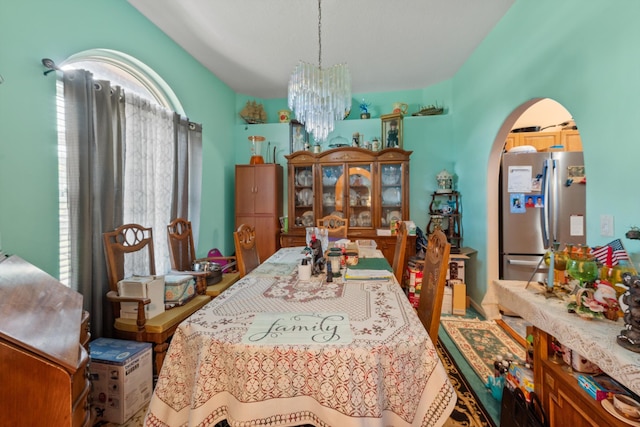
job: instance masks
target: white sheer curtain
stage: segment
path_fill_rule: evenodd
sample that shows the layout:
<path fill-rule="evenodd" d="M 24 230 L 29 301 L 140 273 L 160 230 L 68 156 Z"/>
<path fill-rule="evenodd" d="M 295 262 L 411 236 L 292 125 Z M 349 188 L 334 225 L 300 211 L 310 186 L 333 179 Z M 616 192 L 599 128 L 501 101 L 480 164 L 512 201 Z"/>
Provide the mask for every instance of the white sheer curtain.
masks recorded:
<path fill-rule="evenodd" d="M 154 229 L 154 248 L 157 274 L 164 274 L 170 270 L 169 256 L 166 235 L 166 227 L 172 219 L 172 207 L 171 203 L 174 190 L 174 167 L 176 160 L 174 133 L 174 113 L 128 92 L 125 96 L 125 115 L 126 119 L 125 138 L 126 142 L 124 176 L 124 223 L 135 223 Z M 125 271 L 143 271 L 144 267 L 125 265 Z"/>

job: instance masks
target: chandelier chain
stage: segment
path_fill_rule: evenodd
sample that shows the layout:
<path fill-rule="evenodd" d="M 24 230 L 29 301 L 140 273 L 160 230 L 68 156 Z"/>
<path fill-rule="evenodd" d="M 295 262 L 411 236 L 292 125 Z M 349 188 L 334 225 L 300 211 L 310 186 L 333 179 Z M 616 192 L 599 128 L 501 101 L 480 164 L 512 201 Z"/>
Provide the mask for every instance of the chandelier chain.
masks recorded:
<path fill-rule="evenodd" d="M 318 41 L 319 45 L 318 58 L 318 66 L 321 70 L 322 68 L 322 64 L 321 60 L 322 56 L 322 50 L 321 29 L 321 21 L 322 17 L 321 6 L 321 0 L 318 0 Z"/>

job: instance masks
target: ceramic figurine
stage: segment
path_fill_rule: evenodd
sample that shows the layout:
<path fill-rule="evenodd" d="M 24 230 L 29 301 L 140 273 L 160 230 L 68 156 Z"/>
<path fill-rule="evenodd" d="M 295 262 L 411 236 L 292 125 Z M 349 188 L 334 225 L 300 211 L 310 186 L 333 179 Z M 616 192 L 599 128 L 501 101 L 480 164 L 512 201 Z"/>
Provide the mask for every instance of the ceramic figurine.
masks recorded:
<path fill-rule="evenodd" d="M 622 298 L 623 303 L 627 306 L 624 313 L 625 330 L 624 328 L 617 337 L 617 343 L 623 347 L 634 352 L 640 353 L 640 276 L 623 273 L 623 283 L 628 289 L 625 293 Z"/>

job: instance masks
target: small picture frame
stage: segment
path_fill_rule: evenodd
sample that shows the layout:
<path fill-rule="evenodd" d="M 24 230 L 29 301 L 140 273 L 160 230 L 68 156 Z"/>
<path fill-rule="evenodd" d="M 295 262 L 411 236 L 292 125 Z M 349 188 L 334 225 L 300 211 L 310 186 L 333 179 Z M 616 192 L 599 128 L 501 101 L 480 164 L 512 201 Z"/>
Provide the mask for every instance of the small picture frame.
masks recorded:
<path fill-rule="evenodd" d="M 290 153 L 304 150 L 309 144 L 309 135 L 305 128 L 304 124 L 301 123 L 295 120 L 290 120 Z"/>
<path fill-rule="evenodd" d="M 391 148 L 403 148 L 403 113 L 391 113 L 393 114 L 381 115 L 381 123 L 382 149 Z"/>

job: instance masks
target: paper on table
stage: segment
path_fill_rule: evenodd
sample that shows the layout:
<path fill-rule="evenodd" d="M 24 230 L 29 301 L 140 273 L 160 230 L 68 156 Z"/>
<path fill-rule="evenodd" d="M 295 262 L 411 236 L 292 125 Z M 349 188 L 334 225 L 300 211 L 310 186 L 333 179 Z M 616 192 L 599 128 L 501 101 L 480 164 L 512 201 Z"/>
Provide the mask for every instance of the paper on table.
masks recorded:
<path fill-rule="evenodd" d="M 369 270 L 361 269 L 355 270 L 348 267 L 345 274 L 345 279 L 350 280 L 384 280 L 389 279 L 393 277 L 393 272 L 386 270 Z"/>

